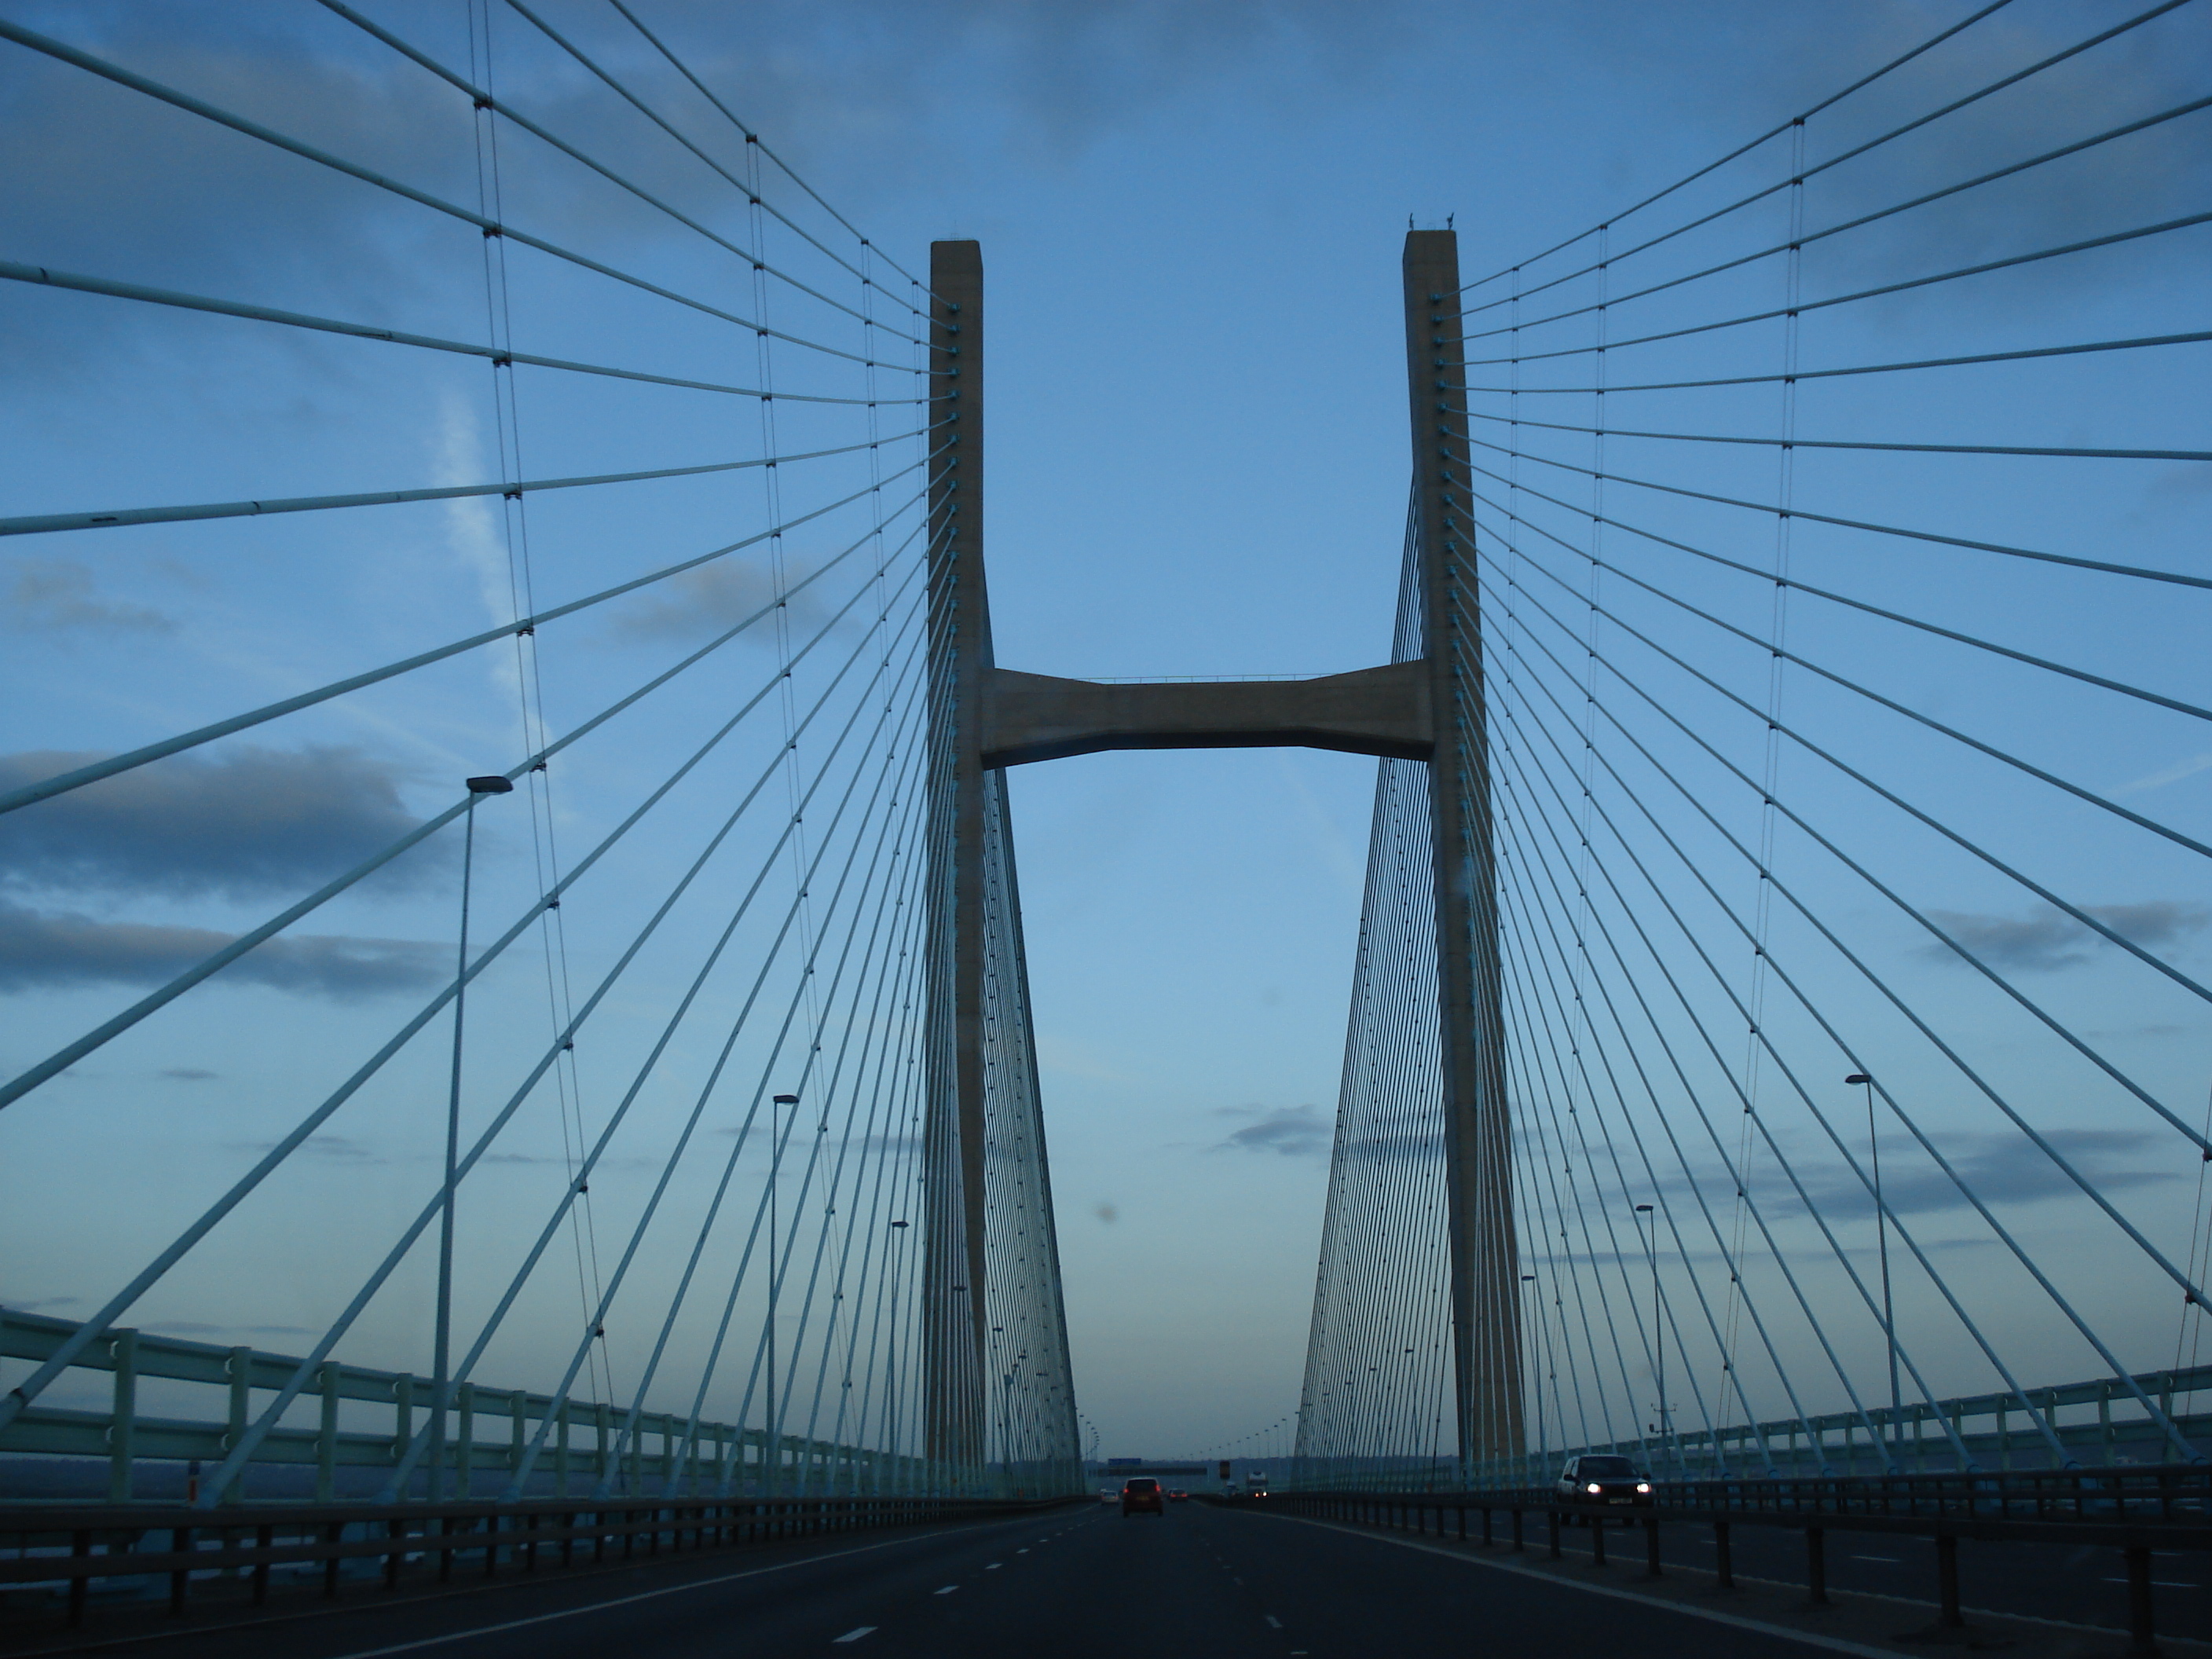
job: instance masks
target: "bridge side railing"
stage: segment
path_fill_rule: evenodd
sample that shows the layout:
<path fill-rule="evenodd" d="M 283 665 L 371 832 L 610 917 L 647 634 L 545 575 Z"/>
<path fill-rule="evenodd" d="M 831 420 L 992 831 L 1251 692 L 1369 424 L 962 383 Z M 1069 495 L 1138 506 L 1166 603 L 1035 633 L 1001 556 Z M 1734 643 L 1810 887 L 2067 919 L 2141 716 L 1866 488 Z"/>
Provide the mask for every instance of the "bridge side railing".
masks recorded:
<path fill-rule="evenodd" d="M 32 1406 L 0 1430 L 0 1456 L 100 1460 L 106 1464 L 106 1500 L 118 1504 L 137 1498 L 146 1463 L 220 1462 L 254 1418 L 253 1395 L 284 1387 L 301 1362 L 282 1355 L 118 1328 L 87 1346 L 73 1369 L 111 1376 L 103 1407 Z M 611 1479 L 623 1493 L 727 1494 L 763 1480 L 769 1469 L 767 1431 L 664 1413 L 642 1413 L 624 1448 L 617 1445 L 626 1408 L 574 1398 L 561 1404 L 536 1484 L 556 1497 Z M 255 1447 L 249 1466 L 276 1466 L 313 1477 L 290 1495 L 325 1504 L 368 1493 L 343 1492 L 344 1471 L 392 1471 L 434 1401 L 428 1378 L 327 1361 L 295 1408 L 299 1420 L 276 1427 Z M 512 1478 L 535 1425 L 554 1404 L 544 1394 L 461 1383 L 455 1388 L 451 1458 L 464 1497 L 472 1477 Z M 943 1486 L 942 1472 L 919 1457 L 787 1435 L 780 1437 L 779 1485 L 798 1493 L 921 1493 Z M 71 1321 L 0 1309 L 0 1360 L 43 1361 L 79 1328 Z M 173 1398 L 204 1400 L 209 1388 L 225 1390 L 222 1413 L 185 1418 L 144 1410 L 142 1384 L 152 1380 Z M 248 1493 L 242 1478 L 216 1496 L 226 1506 L 276 1493 Z M 370 1425 L 384 1412 L 388 1428 Z"/>
<path fill-rule="evenodd" d="M 2025 1394 L 1992 1393 L 1887 1407 L 1699 1430 L 1673 1428 L 1666 1434 L 1554 1449 L 1465 1471 L 1448 1459 L 1292 1458 L 1288 1483 L 1308 1488 L 1511 1486 L 1552 1479 L 1568 1458 L 1588 1454 L 1623 1455 L 1674 1481 L 1724 1479 L 1769 1468 L 1781 1478 L 1878 1475 L 1892 1456 L 1904 1470 L 1923 1474 L 1955 1467 L 1960 1446 L 1978 1467 L 2002 1471 L 2048 1466 L 2051 1455 L 2048 1443 L 2030 1424 L 2028 1405 L 2050 1425 L 2055 1438 L 2084 1465 L 2114 1466 L 2136 1455 L 2146 1464 L 2165 1463 L 2172 1451 L 2161 1425 L 2142 1411 L 2127 1380 L 2107 1376 L 2027 1389 Z M 2131 1380 L 2194 1445 L 2212 1445 L 2212 1412 L 2191 1410 L 2196 1396 L 2212 1391 L 2212 1365 L 2142 1372 Z"/>
<path fill-rule="evenodd" d="M 1208 1501 L 1367 1527 L 1409 1531 L 1497 1548 L 1502 1525 L 1510 1552 L 1526 1553 L 1532 1525 L 1543 1530 L 1549 1559 L 1562 1558 L 1565 1528 L 1586 1528 L 1593 1565 L 1607 1565 L 1607 1531 L 1615 1522 L 1644 1532 L 1646 1578 L 1662 1578 L 1662 1526 L 1697 1523 L 1711 1528 L 1716 1588 L 1734 1589 L 1731 1528 L 1749 1524 L 1799 1531 L 1805 1540 L 1808 1600 L 1827 1604 L 1826 1534 L 1832 1529 L 1927 1537 L 1936 1544 L 1937 1632 L 1964 1629 L 1956 1547 L 1960 1539 L 2100 1546 L 2119 1551 L 2125 1563 L 2126 1620 L 2136 1656 L 2156 1654 L 2151 1562 L 2156 1550 L 2212 1551 L 2212 1468 L 2201 1464 L 1883 1476 L 1654 1482 L 1648 1503 L 1624 1504 L 1564 1499 L 1553 1486 L 1492 1488 L 1475 1492 L 1304 1490 Z"/>

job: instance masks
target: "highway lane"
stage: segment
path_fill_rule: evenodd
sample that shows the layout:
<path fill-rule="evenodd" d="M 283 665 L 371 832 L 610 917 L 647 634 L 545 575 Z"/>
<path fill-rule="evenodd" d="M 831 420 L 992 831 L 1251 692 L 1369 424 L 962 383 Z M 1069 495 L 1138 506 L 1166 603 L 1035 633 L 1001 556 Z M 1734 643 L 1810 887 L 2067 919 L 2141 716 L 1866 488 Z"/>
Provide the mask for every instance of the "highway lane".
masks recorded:
<path fill-rule="evenodd" d="M 1801 1659 L 1819 1650 L 1788 1638 L 1472 1565 L 1377 1537 L 1192 1505 L 1157 1518 L 1088 1505 L 1034 1517 L 844 1540 L 775 1552 L 718 1552 L 588 1575 L 544 1577 L 464 1596 L 357 1605 L 342 1613 L 169 1638 L 107 1651 L 200 1659 L 250 1652 L 276 1659 L 591 1659 L 636 1653 L 660 1659 L 846 1654 L 899 1659 L 971 1659 L 979 1655 L 1245 1656 L 1276 1659 L 1462 1650 L 1478 1635 L 1485 1650 L 1552 1651 L 1570 1630 L 1576 1646 L 1658 1659 Z"/>

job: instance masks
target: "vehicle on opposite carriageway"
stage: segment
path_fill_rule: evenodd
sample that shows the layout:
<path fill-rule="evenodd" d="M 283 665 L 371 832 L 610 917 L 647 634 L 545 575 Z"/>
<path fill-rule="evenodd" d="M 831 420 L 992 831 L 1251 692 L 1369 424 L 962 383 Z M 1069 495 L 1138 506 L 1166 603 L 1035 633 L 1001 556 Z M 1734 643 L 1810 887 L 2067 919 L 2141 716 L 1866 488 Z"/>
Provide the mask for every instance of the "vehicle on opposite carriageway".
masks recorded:
<path fill-rule="evenodd" d="M 1654 1502 L 1652 1482 L 1628 1457 L 1614 1455 L 1586 1454 L 1569 1460 L 1555 1486 L 1555 1493 L 1560 1501 L 1583 1505 L 1603 1505 L 1608 1507 L 1650 1507 Z"/>

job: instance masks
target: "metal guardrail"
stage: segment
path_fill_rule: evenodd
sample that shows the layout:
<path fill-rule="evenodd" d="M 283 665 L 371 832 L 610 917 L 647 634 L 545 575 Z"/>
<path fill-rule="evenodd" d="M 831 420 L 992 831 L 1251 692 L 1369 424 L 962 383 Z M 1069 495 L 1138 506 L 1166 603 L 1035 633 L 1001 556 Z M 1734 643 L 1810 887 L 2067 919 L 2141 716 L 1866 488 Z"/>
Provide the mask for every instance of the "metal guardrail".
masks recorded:
<path fill-rule="evenodd" d="M 168 1610 L 181 1614 L 189 1604 L 193 1580 L 246 1575 L 251 1606 L 266 1601 L 274 1568 L 314 1568 L 322 1597 L 336 1598 L 348 1563 L 371 1564 L 386 1593 L 402 1588 L 410 1563 L 435 1583 L 449 1583 L 464 1559 L 473 1558 L 478 1577 L 495 1577 L 504 1566 L 530 1575 L 547 1563 L 564 1568 L 609 1559 L 763 1545 L 835 1533 L 1034 1513 L 1079 1500 L 1069 1498 L 1023 1500 L 916 1497 L 580 1503 L 572 1499 L 393 1505 L 266 1505 L 209 1510 L 180 1507 L 46 1505 L 0 1509 L 0 1585 L 62 1584 L 70 1626 L 84 1622 L 92 1583 L 99 1579 L 168 1577 Z"/>
<path fill-rule="evenodd" d="M 2032 1388 L 1911 1403 L 1896 1409 L 1883 1406 L 1703 1430 L 1672 1425 L 1667 1433 L 1547 1449 L 1466 1470 L 1450 1462 L 1424 1459 L 1288 1458 L 1279 1467 L 1303 1488 L 1359 1490 L 1469 1481 L 1492 1486 L 1547 1479 L 1569 1459 L 1588 1454 L 1623 1455 L 1674 1481 L 1727 1478 L 1737 1471 L 1773 1469 L 1775 1478 L 1876 1474 L 1893 1459 L 1904 1470 L 1956 1468 L 1960 1446 L 1975 1466 L 2000 1471 L 2054 1467 L 2051 1438 L 2077 1462 L 2104 1468 L 2139 1457 L 2147 1467 L 2164 1464 L 2177 1455 L 2166 1430 L 2142 1408 L 2136 1392 L 2152 1401 L 2193 1448 L 2212 1446 L 2212 1413 L 2194 1409 L 2199 1396 L 2212 1392 L 2212 1366 L 2194 1366 Z"/>
<path fill-rule="evenodd" d="M 2156 1655 L 2151 1559 L 2154 1550 L 2212 1550 L 2212 1468 L 2179 1465 L 2002 1473 L 1655 1483 L 1650 1505 L 1632 1507 L 1562 1501 L 1549 1489 L 1530 1487 L 1461 1492 L 1304 1491 L 1207 1501 L 1442 1536 L 1453 1519 L 1459 1541 L 1468 1542 L 1474 1516 L 1481 1547 L 1495 1547 L 1499 1520 L 1506 1522 L 1512 1552 L 1526 1551 L 1529 1521 L 1541 1519 L 1551 1558 L 1562 1556 L 1562 1526 L 1588 1526 L 1595 1565 L 1605 1565 L 1607 1522 L 1644 1531 L 1647 1577 L 1662 1577 L 1660 1543 L 1662 1523 L 1698 1523 L 1712 1528 L 1717 1587 L 1734 1589 L 1731 1528 L 1744 1524 L 1799 1530 L 1806 1540 L 1808 1601 L 1827 1603 L 1825 1535 L 1830 1529 L 1929 1537 L 1936 1543 L 1938 1630 L 1962 1630 L 1957 1559 L 1958 1540 L 2085 1544 L 2118 1549 L 2126 1563 L 2128 1626 L 2136 1656 Z"/>
<path fill-rule="evenodd" d="M 624 1480 L 633 1488 L 696 1480 L 724 1491 L 780 1469 L 775 1485 L 886 1493 L 925 1492 L 947 1485 L 951 1472 L 911 1455 L 783 1433 L 770 1453 L 767 1431 L 657 1412 L 641 1413 L 625 1437 L 626 1409 L 601 1401 L 568 1400 L 556 1407 L 548 1395 L 463 1382 L 456 1386 L 448 1455 L 456 1488 L 481 1474 L 504 1484 L 522 1464 L 532 1425 L 556 1413 L 538 1479 L 560 1494 L 570 1483 Z M 32 1405 L 0 1431 L 0 1453 L 96 1459 L 107 1464 L 107 1501 L 126 1502 L 146 1462 L 219 1463 L 252 1420 L 258 1401 L 289 1383 L 303 1361 L 294 1357 L 115 1328 L 86 1347 L 73 1369 L 112 1376 L 106 1410 Z M 340 1469 L 393 1469 L 432 1407 L 428 1379 L 327 1360 L 295 1406 L 298 1420 L 280 1425 L 256 1446 L 248 1468 L 270 1464 L 312 1473 L 314 1501 L 337 1502 Z M 44 1362 L 80 1328 L 75 1322 L 0 1308 L 0 1358 Z M 142 1383 L 153 1379 L 223 1390 L 214 1415 L 189 1419 L 149 1413 L 141 1407 Z M 217 1496 L 227 1507 L 254 1498 L 240 1479 Z M 427 1484 L 427 1472 L 417 1467 L 414 1484 Z"/>

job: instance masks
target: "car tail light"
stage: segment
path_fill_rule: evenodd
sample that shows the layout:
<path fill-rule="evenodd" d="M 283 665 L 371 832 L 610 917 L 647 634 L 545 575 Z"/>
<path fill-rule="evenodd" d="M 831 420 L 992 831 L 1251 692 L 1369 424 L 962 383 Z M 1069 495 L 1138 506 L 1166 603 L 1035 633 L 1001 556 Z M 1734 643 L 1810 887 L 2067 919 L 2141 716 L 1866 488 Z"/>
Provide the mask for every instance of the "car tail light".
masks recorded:
<path fill-rule="evenodd" d="M 1653 1487 L 1648 1483 L 1639 1482 L 1635 1490 L 1640 1494 L 1649 1495 L 1651 1492 Z"/>
<path fill-rule="evenodd" d="M 1595 1482 L 1588 1483 L 1586 1490 L 1590 1495 L 1601 1495 L 1602 1491 L 1601 1486 Z"/>

